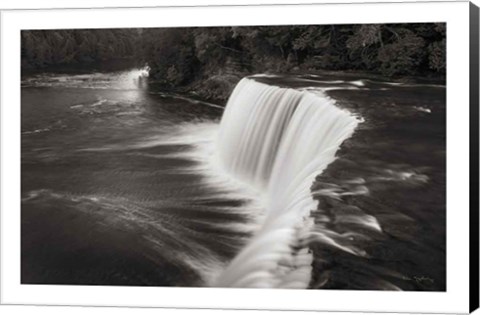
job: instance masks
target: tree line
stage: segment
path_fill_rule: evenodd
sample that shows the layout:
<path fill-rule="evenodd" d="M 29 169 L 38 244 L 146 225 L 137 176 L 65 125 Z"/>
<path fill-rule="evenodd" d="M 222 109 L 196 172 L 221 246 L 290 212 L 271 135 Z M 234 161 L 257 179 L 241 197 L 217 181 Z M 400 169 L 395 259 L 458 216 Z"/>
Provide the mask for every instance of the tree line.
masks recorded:
<path fill-rule="evenodd" d="M 405 75 L 444 76 L 446 68 L 446 23 L 410 23 L 402 24 L 323 25 L 267 26 L 192 28 L 109 29 L 95 30 L 54 30 L 22 31 L 22 68 L 40 68 L 52 65 L 82 63 L 120 58 L 131 58 L 149 66 L 151 77 L 166 86 L 174 87 L 185 86 L 201 80 L 217 78 L 218 83 L 240 75 L 259 72 L 279 72 L 327 70 L 354 70 L 378 73 L 388 77 Z"/>
<path fill-rule="evenodd" d="M 377 72 L 387 76 L 402 75 L 445 74 L 446 34 L 446 25 L 441 23 L 423 24 L 375 24 L 353 25 L 273 26 L 200 28 L 152 29 L 142 32 L 143 56 L 152 69 L 152 75 L 176 84 L 193 79 L 192 74 L 197 73 L 210 74 L 214 71 L 231 68 L 248 72 L 277 71 L 289 71 L 295 69 L 357 70 Z"/>
<path fill-rule="evenodd" d="M 45 68 L 54 65 L 62 65 L 81 64 L 123 58 L 133 58 L 137 50 L 137 42 L 139 31 L 135 29 L 76 29 L 72 30 L 30 30 L 21 32 L 21 60 L 23 69 L 34 69 Z"/>

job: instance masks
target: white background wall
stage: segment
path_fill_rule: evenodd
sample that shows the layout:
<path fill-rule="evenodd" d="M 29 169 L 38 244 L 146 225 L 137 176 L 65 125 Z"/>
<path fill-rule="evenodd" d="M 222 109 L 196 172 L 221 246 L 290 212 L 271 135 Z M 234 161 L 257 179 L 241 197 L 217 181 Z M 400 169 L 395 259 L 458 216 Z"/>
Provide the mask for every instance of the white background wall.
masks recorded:
<path fill-rule="evenodd" d="M 66 314 L 73 315 L 87 314 L 92 315 L 156 315 L 160 314 L 165 315 L 275 315 L 304 315 L 313 314 L 312 312 L 274 311 L 249 311 L 227 310 L 196 310 L 174 309 L 153 309 L 98 307 L 77 307 L 55 306 L 10 306 L 0 305 L 0 315 L 17 315 L 24 314 L 47 315 L 62 315 Z M 63 8 L 67 7 L 71 8 L 86 7 L 123 7 L 154 6 L 170 1 L 168 0 L 143 0 L 139 1 L 125 0 L 105 0 L 101 1 L 91 0 L 44 0 L 40 1 L 36 0 L 5 0 L 0 3 L 0 9 L 37 8 Z M 376 0 L 374 1 L 350 0 L 247 0 L 178 0 L 178 4 L 186 5 L 203 4 L 207 3 L 211 4 L 234 3 L 249 4 L 260 3 L 264 4 L 273 3 L 290 3 L 294 2 L 301 3 L 323 2 L 334 3 L 355 2 L 359 3 L 364 2 L 400 2 L 401 0 Z M 365 315 L 382 315 L 378 313 L 337 313 L 315 312 L 314 314 L 323 315 L 335 314 L 342 315 L 362 314 Z M 473 0 L 472 2 L 480 7 L 480 0 Z M 416 0 L 403 0 L 405 2 L 412 2 Z M 480 315 L 478 310 L 473 314 Z M 348 303 L 348 301 L 338 301 L 342 303 Z"/>

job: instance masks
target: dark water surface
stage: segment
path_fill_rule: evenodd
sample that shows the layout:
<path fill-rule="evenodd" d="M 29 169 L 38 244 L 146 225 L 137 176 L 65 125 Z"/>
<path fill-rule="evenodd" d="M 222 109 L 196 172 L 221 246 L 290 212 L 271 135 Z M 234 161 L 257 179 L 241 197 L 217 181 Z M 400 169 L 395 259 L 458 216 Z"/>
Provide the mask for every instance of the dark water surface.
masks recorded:
<path fill-rule="evenodd" d="M 321 89 L 336 101 L 337 105 L 362 118 L 364 122 L 359 125 L 352 137 L 346 140 L 337 154 L 338 158 L 318 178 L 311 191 L 332 190 L 347 194 L 339 200 L 319 193 L 316 198 L 319 202 L 319 209 L 329 212 L 332 222 L 330 228 L 340 233 L 356 231 L 368 235 L 368 240 L 356 239 L 347 245 L 358 245 L 368 253 L 367 260 L 319 244 L 310 246 L 315 255 L 314 270 L 322 270 L 313 274 L 311 287 L 335 289 L 382 289 L 395 287 L 404 290 L 425 290 L 444 291 L 446 287 L 446 101 L 445 85 L 422 83 L 394 83 L 373 81 L 355 76 L 322 77 L 305 75 L 296 77 L 283 76 L 262 78 L 266 82 L 303 89 Z M 342 222 L 341 218 L 360 212 L 374 216 L 382 228 L 381 234 L 361 230 L 351 222 Z"/>
<path fill-rule="evenodd" d="M 215 171 L 214 141 L 223 108 L 149 88 L 140 69 L 126 71 L 31 75 L 22 80 L 22 283 L 53 284 L 93 284 L 176 286 L 201 286 L 221 271 L 254 232 L 258 208 L 248 190 L 238 189 Z M 334 289 L 388 289 L 392 286 L 406 290 L 445 290 L 445 87 L 436 85 L 394 84 L 340 77 L 291 76 L 258 79 L 289 87 L 322 89 L 341 106 L 364 119 L 352 137 L 343 144 L 336 161 L 318 177 L 312 191 L 327 187 L 355 193 L 340 200 L 318 195 L 319 207 L 330 212 L 333 228 L 340 232 L 356 230 L 355 224 L 335 219 L 336 215 L 360 210 L 375 217 L 380 224 L 383 233 L 372 234 L 368 241 L 356 240 L 369 254 L 367 260 L 318 245 L 311 245 L 315 259 L 311 287 Z"/>
<path fill-rule="evenodd" d="M 31 283 L 154 285 L 194 286 L 203 284 L 201 277 L 207 278 L 219 270 L 224 262 L 229 260 L 250 233 L 247 215 L 242 207 L 246 200 L 233 191 L 223 191 L 222 185 L 216 185 L 215 178 L 209 178 L 204 169 L 210 144 L 223 108 L 147 89 L 141 70 L 117 72 L 78 74 L 42 74 L 24 78 L 22 85 L 22 283 Z"/>

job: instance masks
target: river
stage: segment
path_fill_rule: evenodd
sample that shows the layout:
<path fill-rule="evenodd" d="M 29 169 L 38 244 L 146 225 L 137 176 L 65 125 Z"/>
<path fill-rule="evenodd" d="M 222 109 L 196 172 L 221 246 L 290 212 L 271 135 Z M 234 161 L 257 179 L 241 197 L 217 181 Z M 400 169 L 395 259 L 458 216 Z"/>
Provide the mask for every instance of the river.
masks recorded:
<path fill-rule="evenodd" d="M 149 85 L 143 69 L 116 70 L 94 69 L 87 71 L 60 71 L 27 75 L 22 79 L 21 104 L 21 154 L 22 206 L 21 211 L 22 283 L 159 286 L 204 286 L 213 283 L 262 226 L 265 215 L 265 203 L 256 190 L 236 180 L 221 168 L 216 155 L 223 107 L 183 95 L 166 92 Z M 360 248 L 365 255 L 355 255 L 314 239 L 308 246 L 313 253 L 310 288 L 355 289 L 445 290 L 445 86 L 431 84 L 399 84 L 330 74 L 324 75 L 256 76 L 255 81 L 304 90 L 318 90 L 335 100 L 337 106 L 350 112 L 361 121 L 352 136 L 342 144 L 335 161 L 315 180 L 311 190 L 329 221 L 327 225 L 317 218 L 315 231 L 325 239 L 325 234 L 347 248 Z M 358 218 L 377 221 L 381 231 L 370 231 L 358 222 Z M 324 193 L 326 186 L 328 191 L 351 192 L 340 198 Z M 339 238 L 347 232 L 355 233 L 356 238 Z"/>

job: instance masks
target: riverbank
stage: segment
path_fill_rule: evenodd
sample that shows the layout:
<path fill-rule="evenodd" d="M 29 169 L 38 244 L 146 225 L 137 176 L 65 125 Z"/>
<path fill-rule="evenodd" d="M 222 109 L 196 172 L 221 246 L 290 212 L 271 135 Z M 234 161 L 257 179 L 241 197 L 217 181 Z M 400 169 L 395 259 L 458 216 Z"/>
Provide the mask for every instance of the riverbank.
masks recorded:
<path fill-rule="evenodd" d="M 347 79 L 356 80 L 367 80 L 383 82 L 389 82 L 393 84 L 417 84 L 440 85 L 445 85 L 446 79 L 443 75 L 429 76 L 397 76 L 389 77 L 375 73 L 360 71 L 330 71 L 326 70 L 322 71 L 318 70 L 306 71 L 296 70 L 288 73 L 282 72 L 267 72 L 266 75 L 279 76 L 297 76 L 308 77 L 310 76 L 314 79 L 324 78 L 330 80 L 343 80 Z M 221 105 L 226 105 L 228 99 L 236 85 L 243 77 L 253 75 L 255 73 L 237 72 L 223 73 L 213 75 L 207 78 L 195 80 L 190 84 L 183 87 L 171 88 L 173 91 L 190 94 L 198 98 Z"/>
<path fill-rule="evenodd" d="M 226 69 L 211 75 L 200 76 L 192 80 L 189 84 L 173 86 L 157 79 L 149 78 L 148 82 L 154 89 L 169 92 L 189 95 L 193 98 L 200 100 L 207 101 L 221 106 L 225 106 L 231 93 L 239 81 L 243 78 L 247 76 L 255 75 L 257 73 L 230 69 Z M 277 76 L 293 76 L 312 77 L 312 79 L 318 79 L 323 77 L 329 80 L 339 80 L 348 79 L 357 80 L 359 79 L 402 84 L 426 84 L 445 85 L 446 76 L 438 74 L 429 76 L 385 76 L 381 74 L 363 71 L 350 70 L 340 71 L 336 71 L 309 69 L 302 69 L 295 67 L 290 72 L 278 71 L 268 71 L 262 74 Z M 103 72 L 121 71 L 133 68 L 140 68 L 146 66 L 131 58 L 118 58 L 113 60 L 98 62 L 78 63 L 63 65 L 52 65 L 42 68 L 22 68 L 22 78 L 42 73 L 60 73 L 64 74 L 75 73 L 91 73 L 92 71 Z"/>

